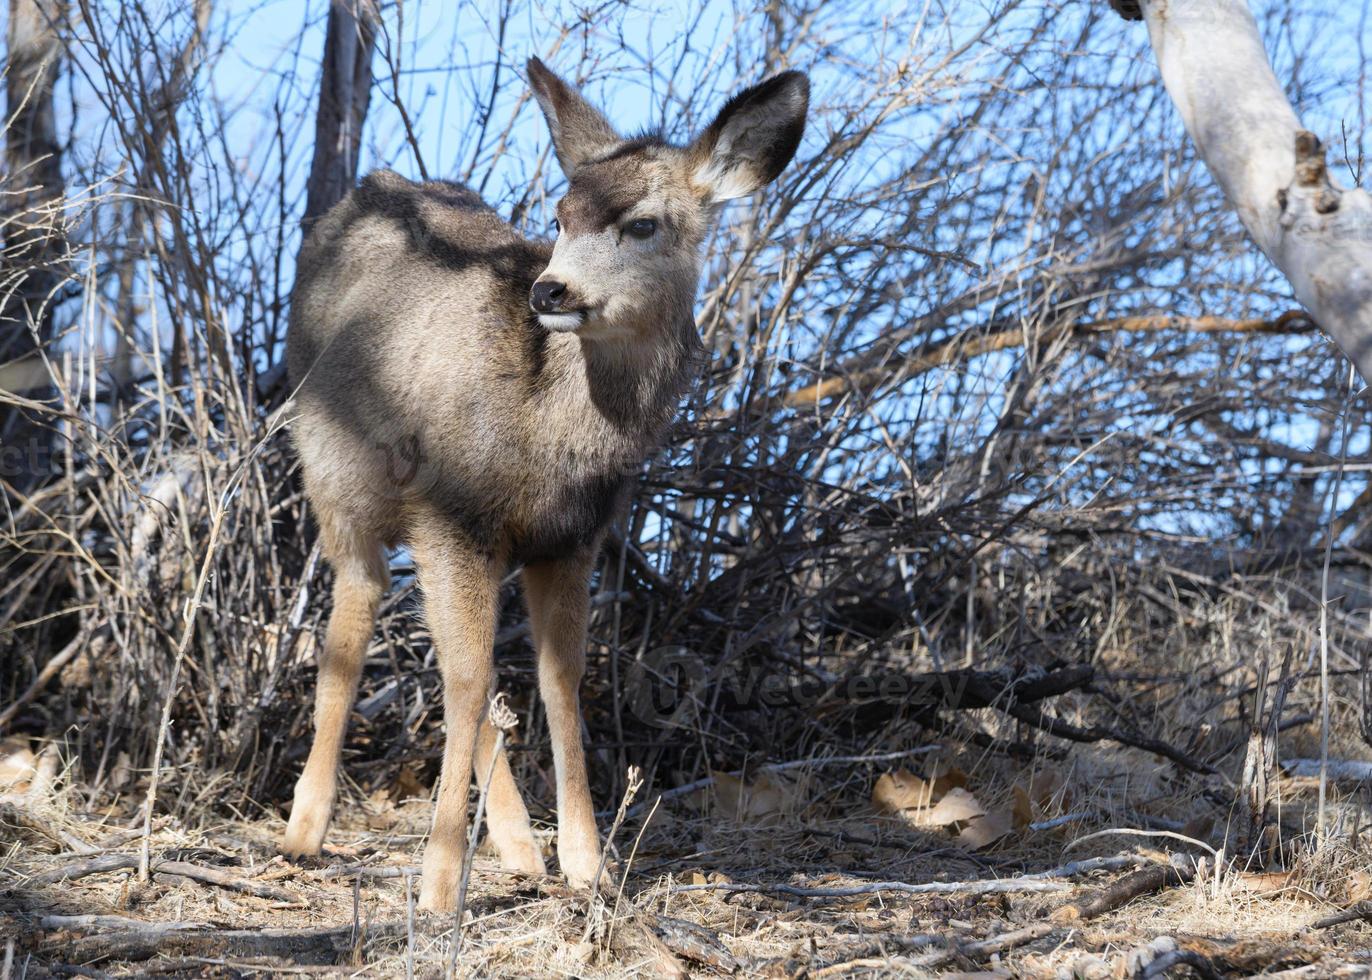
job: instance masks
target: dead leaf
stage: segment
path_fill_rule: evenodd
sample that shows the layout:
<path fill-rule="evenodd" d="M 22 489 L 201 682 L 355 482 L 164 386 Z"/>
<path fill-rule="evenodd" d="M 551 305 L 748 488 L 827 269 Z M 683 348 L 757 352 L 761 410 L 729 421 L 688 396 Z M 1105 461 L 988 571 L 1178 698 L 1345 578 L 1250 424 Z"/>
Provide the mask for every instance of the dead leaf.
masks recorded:
<path fill-rule="evenodd" d="M 1019 785 L 1015 785 L 1012 789 L 1013 798 L 1011 810 L 1012 818 L 1016 829 L 1024 829 L 1036 821 L 1037 815 L 1033 802 L 1027 790 Z"/>
<path fill-rule="evenodd" d="M 1013 814 L 1002 808 L 970 820 L 957 837 L 959 845 L 972 850 L 978 850 L 986 847 L 1015 830 L 1015 820 Z"/>
<path fill-rule="evenodd" d="M 923 778 L 903 769 L 884 774 L 878 779 L 872 793 L 872 802 L 878 809 L 897 813 L 904 810 L 927 808 L 937 803 L 951 790 L 965 787 L 969 781 L 967 775 L 959 769 L 936 765 L 929 778 Z"/>
<path fill-rule="evenodd" d="M 645 916 L 652 929 L 675 954 L 713 968 L 725 974 L 732 974 L 739 971 L 740 965 L 716 932 L 706 927 L 689 921 L 661 916 Z"/>
<path fill-rule="evenodd" d="M 383 787 L 372 792 L 368 797 L 368 805 L 365 815 L 366 824 L 369 829 L 382 831 L 390 829 L 395 826 L 397 815 L 387 789 Z"/>
<path fill-rule="evenodd" d="M 1067 808 L 1067 795 L 1064 776 L 1057 769 L 1041 768 L 1031 774 L 1027 781 L 1021 780 L 1012 788 L 1013 800 L 1011 810 L 1011 817 L 1016 828 L 1022 829 L 1031 824 L 1048 818 Z"/>
<path fill-rule="evenodd" d="M 737 821 L 758 821 L 779 815 L 785 808 L 794 792 L 794 785 L 772 774 L 763 773 L 750 785 L 739 778 L 725 773 L 715 775 L 713 792 L 720 811 L 727 818 Z"/>
<path fill-rule="evenodd" d="M 932 786 L 923 779 L 903 769 L 882 774 L 875 784 L 872 795 L 872 802 L 877 809 L 897 813 L 903 810 L 924 808 L 932 805 Z"/>
<path fill-rule="evenodd" d="M 1231 878 L 1234 888 L 1238 891 L 1256 895 L 1274 896 L 1291 886 L 1293 879 L 1292 872 L 1242 872 Z"/>
<path fill-rule="evenodd" d="M 397 804 L 409 799 L 416 798 L 427 799 L 430 795 L 429 790 L 410 767 L 406 766 L 401 768 L 390 788 L 389 794 L 392 801 Z"/>
<path fill-rule="evenodd" d="M 931 786 L 936 800 L 954 788 L 966 788 L 971 780 L 968 775 L 960 769 L 940 760 L 937 760 L 931 764 L 927 779 Z"/>
<path fill-rule="evenodd" d="M 0 740 L 0 792 L 20 794 L 27 792 L 34 777 L 37 773 L 37 757 L 29 746 L 27 737 L 11 736 Z"/>
<path fill-rule="evenodd" d="M 986 812 L 974 795 L 961 787 L 950 790 L 935 807 L 925 813 L 916 811 L 916 819 L 919 825 L 944 827 L 954 824 L 967 822 L 976 817 L 983 816 Z"/>
<path fill-rule="evenodd" d="M 1364 870 L 1357 870 L 1347 875 L 1345 881 L 1345 898 L 1350 904 L 1372 899 L 1372 873 Z"/>
<path fill-rule="evenodd" d="M 1039 768 L 1031 777 L 1028 786 L 1028 792 L 1035 805 L 1045 809 L 1055 804 L 1066 806 L 1065 779 L 1059 770 L 1048 768 Z"/>

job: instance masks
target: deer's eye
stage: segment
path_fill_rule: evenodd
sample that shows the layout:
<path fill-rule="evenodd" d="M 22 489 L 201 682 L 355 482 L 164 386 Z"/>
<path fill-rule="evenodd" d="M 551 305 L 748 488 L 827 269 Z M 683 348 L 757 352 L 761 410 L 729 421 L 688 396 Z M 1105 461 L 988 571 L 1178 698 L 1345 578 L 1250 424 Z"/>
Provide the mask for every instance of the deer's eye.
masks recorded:
<path fill-rule="evenodd" d="M 657 222 L 649 218 L 640 218 L 632 221 L 625 227 L 625 231 L 631 236 L 638 239 L 647 239 L 653 236 L 657 229 Z"/>
<path fill-rule="evenodd" d="M 559 221 L 555 218 L 553 218 L 551 224 L 553 230 L 555 234 L 560 234 L 560 225 Z"/>

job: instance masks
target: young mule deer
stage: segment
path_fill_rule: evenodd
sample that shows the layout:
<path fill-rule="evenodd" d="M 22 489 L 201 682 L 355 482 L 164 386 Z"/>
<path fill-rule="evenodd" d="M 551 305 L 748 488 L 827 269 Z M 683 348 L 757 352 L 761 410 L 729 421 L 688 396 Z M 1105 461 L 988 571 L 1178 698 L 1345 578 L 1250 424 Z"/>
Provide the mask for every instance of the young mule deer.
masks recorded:
<path fill-rule="evenodd" d="M 533 58 L 527 72 L 569 187 L 557 205 L 558 235 L 554 244 L 526 240 L 467 188 L 444 182 L 413 183 L 387 171 L 374 173 L 312 228 L 300 256 L 288 338 L 288 363 L 298 407 L 293 429 L 307 492 L 335 578 L 333 605 L 319 662 L 314 741 L 296 791 L 282 850 L 293 856 L 319 853 L 333 807 L 341 745 L 380 598 L 390 582 L 385 549 L 404 544 L 414 555 L 443 684 L 447 733 L 435 817 L 423 860 L 421 907 L 451 909 L 463 859 L 469 777 L 488 778 L 489 833 L 505 867 L 531 872 L 545 870 L 524 804 L 485 712 L 493 679 L 493 640 L 499 585 L 508 567 L 520 564 L 556 767 L 559 864 L 572 884 L 591 886 L 601 858 L 581 742 L 580 695 L 591 574 L 606 529 L 627 502 L 637 469 L 656 446 L 694 372 L 700 346 L 693 315 L 703 241 L 723 201 L 753 193 L 777 177 L 798 148 L 808 104 L 808 81 L 797 71 L 779 75 L 733 97 L 702 135 L 683 148 L 651 135 L 626 140 L 573 88 Z"/>

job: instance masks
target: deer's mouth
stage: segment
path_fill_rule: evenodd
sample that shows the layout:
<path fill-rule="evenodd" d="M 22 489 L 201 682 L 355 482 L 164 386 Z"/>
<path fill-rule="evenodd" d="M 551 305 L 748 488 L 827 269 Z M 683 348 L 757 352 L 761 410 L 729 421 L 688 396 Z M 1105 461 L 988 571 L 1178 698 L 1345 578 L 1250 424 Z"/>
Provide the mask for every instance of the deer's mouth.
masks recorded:
<path fill-rule="evenodd" d="M 541 325 L 550 331 L 559 332 L 569 332 L 577 330 L 586 322 L 590 310 L 584 309 L 565 311 L 551 313 L 538 313 L 538 319 Z"/>

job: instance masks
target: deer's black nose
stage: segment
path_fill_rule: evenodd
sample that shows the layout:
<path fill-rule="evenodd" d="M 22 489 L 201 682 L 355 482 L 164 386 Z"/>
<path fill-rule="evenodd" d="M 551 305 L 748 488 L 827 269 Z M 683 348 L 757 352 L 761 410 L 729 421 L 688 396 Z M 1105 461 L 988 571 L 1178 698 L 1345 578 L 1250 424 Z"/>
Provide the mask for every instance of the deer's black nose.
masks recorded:
<path fill-rule="evenodd" d="M 567 289 L 564 283 L 551 280 L 537 280 L 532 287 L 530 295 L 530 306 L 536 313 L 553 313 L 559 310 Z"/>

